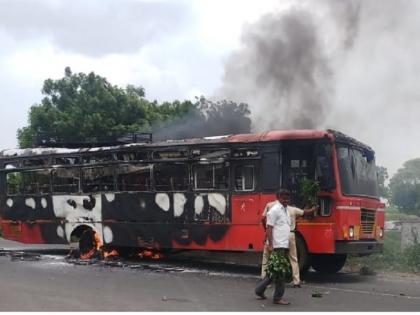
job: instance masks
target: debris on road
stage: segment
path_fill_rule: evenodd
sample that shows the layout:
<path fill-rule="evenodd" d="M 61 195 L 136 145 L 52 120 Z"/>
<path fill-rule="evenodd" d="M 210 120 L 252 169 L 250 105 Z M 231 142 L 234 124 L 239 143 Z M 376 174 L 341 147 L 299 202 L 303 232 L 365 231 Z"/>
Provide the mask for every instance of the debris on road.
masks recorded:
<path fill-rule="evenodd" d="M 324 295 L 320 292 L 317 291 L 313 292 L 311 296 L 315 298 L 322 298 L 323 296 Z"/>

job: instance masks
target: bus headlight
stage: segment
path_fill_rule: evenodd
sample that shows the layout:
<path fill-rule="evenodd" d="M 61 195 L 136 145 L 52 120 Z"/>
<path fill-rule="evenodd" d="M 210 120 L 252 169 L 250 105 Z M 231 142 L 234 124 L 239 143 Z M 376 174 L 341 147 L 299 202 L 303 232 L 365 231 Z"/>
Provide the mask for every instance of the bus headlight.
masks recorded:
<path fill-rule="evenodd" d="M 349 228 L 349 238 L 354 238 L 354 228 L 355 227 L 351 226 Z"/>
<path fill-rule="evenodd" d="M 379 233 L 379 237 L 382 238 L 383 238 L 384 234 L 384 232 L 383 228 L 380 228 Z"/>

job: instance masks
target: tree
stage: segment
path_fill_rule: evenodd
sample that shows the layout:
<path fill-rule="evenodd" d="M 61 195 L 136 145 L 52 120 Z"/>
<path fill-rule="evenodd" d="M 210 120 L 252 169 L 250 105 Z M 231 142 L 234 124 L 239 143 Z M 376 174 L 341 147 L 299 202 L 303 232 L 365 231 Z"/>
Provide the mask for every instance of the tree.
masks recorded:
<path fill-rule="evenodd" d="M 94 143 L 107 142 L 131 132 L 153 132 L 155 139 L 162 140 L 209 136 L 230 133 L 236 133 L 249 132 L 251 123 L 249 110 L 247 104 L 237 104 L 229 101 L 213 102 L 201 97 L 194 103 L 190 101 L 178 101 L 159 103 L 155 101 L 151 102 L 146 99 L 144 88 L 132 85 L 128 85 L 125 89 L 112 85 L 104 78 L 92 72 L 88 74 L 81 73 L 73 74 L 70 68 L 66 66 L 64 77 L 57 80 L 48 79 L 44 81 L 42 92 L 44 96 L 40 104 L 35 104 L 29 109 L 28 126 L 18 130 L 18 140 L 21 148 L 36 146 L 38 135 L 66 143 L 74 143 L 87 142 Z"/>
<path fill-rule="evenodd" d="M 378 181 L 379 189 L 379 193 L 380 197 L 385 198 L 389 198 L 389 188 L 385 183 L 386 181 L 389 177 L 388 173 L 387 168 L 386 168 L 382 166 L 377 166 Z"/>
<path fill-rule="evenodd" d="M 420 158 L 407 161 L 403 164 L 403 168 L 399 169 L 395 175 L 391 178 L 389 188 L 390 188 L 391 202 L 399 208 L 403 213 L 420 215 Z"/>
<path fill-rule="evenodd" d="M 144 129 L 150 129 L 148 114 L 148 103 L 144 98 L 144 89 L 140 87 L 129 86 L 125 89 L 112 85 L 104 78 L 99 76 L 92 72 L 87 75 L 83 73 L 73 74 L 67 66 L 64 78 L 57 80 L 48 79 L 44 81 L 42 92 L 45 96 L 40 103 L 32 106 L 29 113 L 29 125 L 18 130 L 18 138 L 20 147 L 34 146 L 38 134 L 46 135 L 69 142 L 82 142 L 89 141 L 94 142 L 132 132 Z"/>

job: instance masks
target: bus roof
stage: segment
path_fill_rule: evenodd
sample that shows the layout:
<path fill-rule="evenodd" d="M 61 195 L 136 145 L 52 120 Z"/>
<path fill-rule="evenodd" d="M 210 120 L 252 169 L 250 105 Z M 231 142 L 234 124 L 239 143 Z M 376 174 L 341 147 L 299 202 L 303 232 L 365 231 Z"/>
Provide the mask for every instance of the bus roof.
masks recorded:
<path fill-rule="evenodd" d="M 23 157 L 44 155 L 67 154 L 91 153 L 112 150 L 128 149 L 138 147 L 147 147 L 151 148 L 156 147 L 179 146 L 184 145 L 202 144 L 245 143 L 267 142 L 271 141 L 290 140 L 320 139 L 323 138 L 336 139 L 337 141 L 350 143 L 364 148 L 373 151 L 371 148 L 360 142 L 339 132 L 332 130 L 323 131 L 321 130 L 308 130 L 275 130 L 262 133 L 227 135 L 177 140 L 169 140 L 150 143 L 135 143 L 112 146 L 84 148 L 63 148 L 45 147 L 21 149 L 11 149 L 0 151 L 0 159 L 9 159 L 15 157 Z"/>

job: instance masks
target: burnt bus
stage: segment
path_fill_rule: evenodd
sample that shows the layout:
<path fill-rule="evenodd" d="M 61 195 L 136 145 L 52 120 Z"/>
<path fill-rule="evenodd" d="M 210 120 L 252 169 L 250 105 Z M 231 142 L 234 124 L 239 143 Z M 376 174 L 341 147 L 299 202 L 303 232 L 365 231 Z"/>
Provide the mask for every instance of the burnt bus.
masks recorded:
<path fill-rule="evenodd" d="M 263 248 L 264 232 L 260 222 L 264 206 L 275 199 L 275 192 L 280 188 L 288 188 L 292 193 L 292 204 L 304 207 L 299 188 L 304 178 L 318 181 L 321 189 L 318 195 L 319 211 L 314 218 L 300 218 L 297 222 L 296 238 L 301 269 L 313 268 L 321 272 L 336 272 L 342 268 L 348 254 L 369 254 L 383 251 L 384 204 L 379 200 L 374 151 L 368 146 L 337 131 L 301 130 L 281 130 L 257 134 L 245 134 L 149 143 L 136 143 L 103 147 L 66 149 L 45 147 L 2 151 L 0 155 L 0 200 L 1 224 L 4 238 L 25 243 L 65 244 L 77 238 L 82 245 L 87 231 L 96 232 L 102 245 L 108 248 L 153 248 L 163 250 L 193 250 L 251 252 L 261 252 Z"/>

